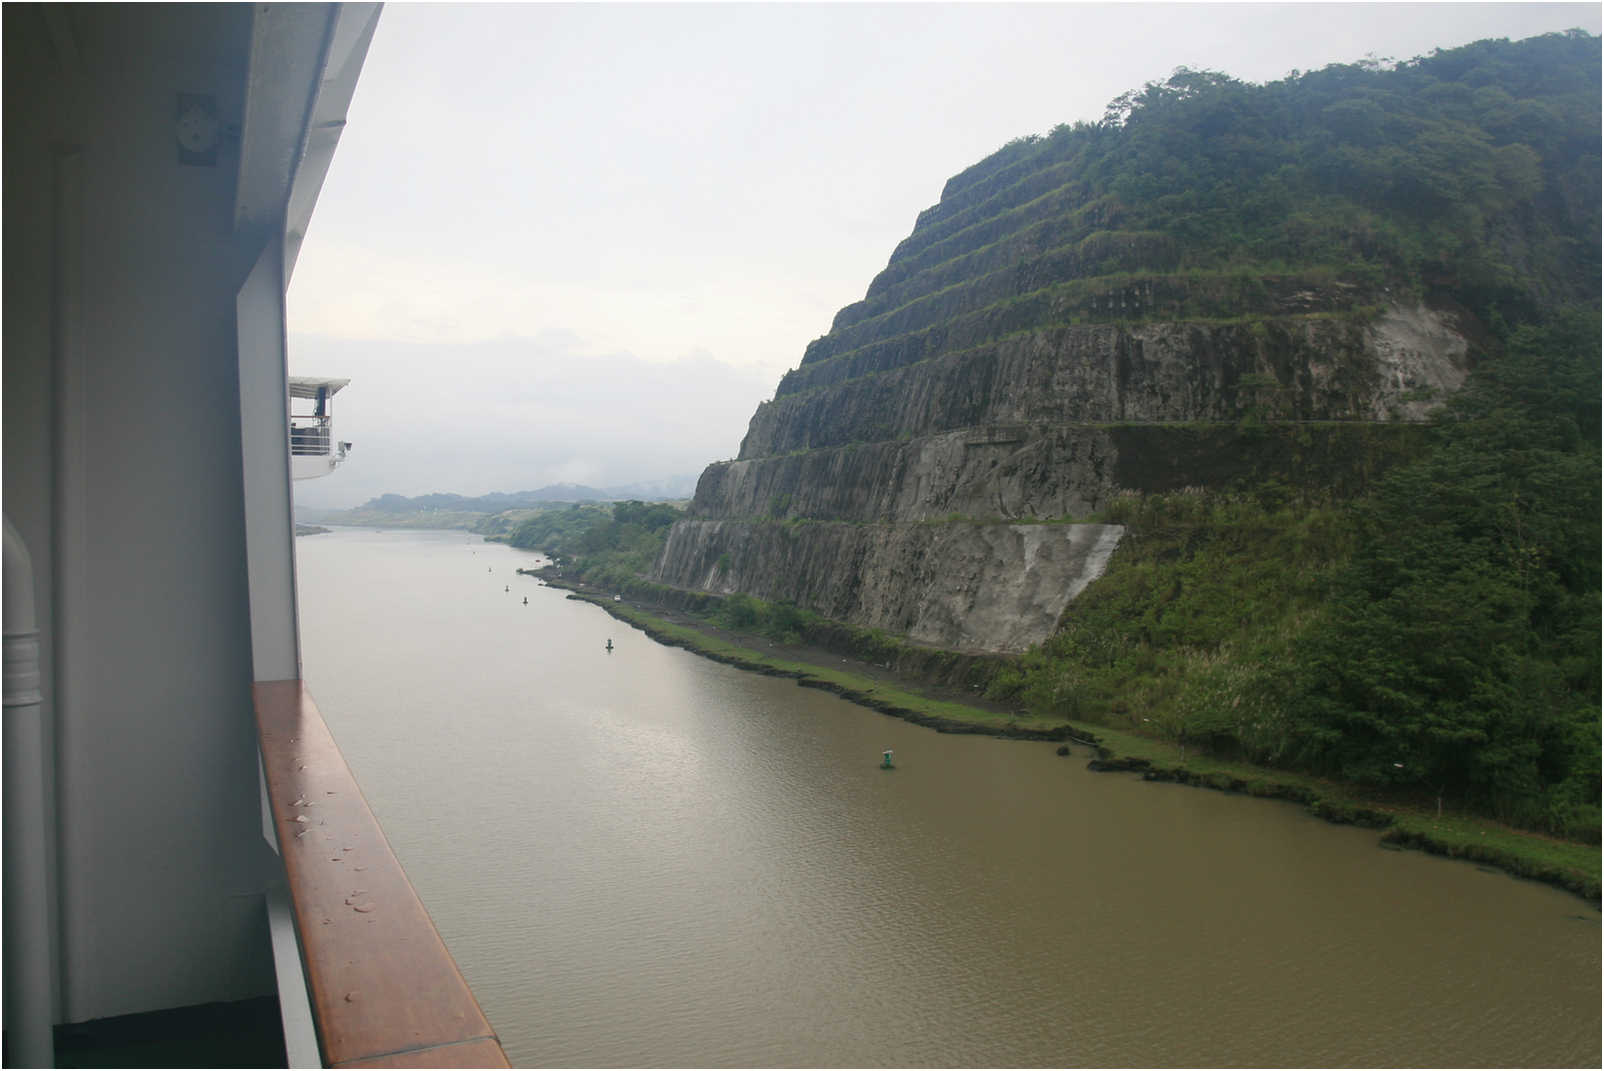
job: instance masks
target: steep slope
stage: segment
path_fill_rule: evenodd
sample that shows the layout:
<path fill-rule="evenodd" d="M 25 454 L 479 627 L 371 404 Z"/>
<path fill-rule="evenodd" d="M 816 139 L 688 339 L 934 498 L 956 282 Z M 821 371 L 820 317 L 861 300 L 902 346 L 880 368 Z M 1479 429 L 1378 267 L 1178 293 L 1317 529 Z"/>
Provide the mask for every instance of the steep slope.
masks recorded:
<path fill-rule="evenodd" d="M 1458 387 L 1494 328 L 1566 301 L 1594 301 L 1598 270 L 1598 39 L 1576 34 L 1472 45 L 1396 67 L 1340 65 L 1259 88 L 1189 70 L 1116 100 L 1104 120 L 1014 142 L 952 179 L 859 302 L 844 308 L 754 416 L 737 459 L 708 467 L 686 520 L 672 529 L 654 576 L 676 586 L 791 600 L 832 617 L 956 649 L 1015 651 L 1047 638 L 1070 600 L 1098 575 L 1123 530 L 1089 521 L 1120 495 L 1278 480 L 1353 493 L 1415 440 L 1411 427 Z"/>

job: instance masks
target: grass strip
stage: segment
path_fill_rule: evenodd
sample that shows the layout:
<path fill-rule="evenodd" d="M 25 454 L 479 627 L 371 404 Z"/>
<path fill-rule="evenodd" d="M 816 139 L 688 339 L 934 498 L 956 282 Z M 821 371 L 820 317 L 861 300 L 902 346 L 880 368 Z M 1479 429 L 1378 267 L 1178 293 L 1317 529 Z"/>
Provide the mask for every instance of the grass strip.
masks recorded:
<path fill-rule="evenodd" d="M 799 685 L 829 691 L 860 705 L 944 732 L 1052 741 L 1075 740 L 1095 746 L 1097 737 L 1062 720 L 988 711 L 912 693 L 851 671 L 786 660 L 749 647 L 713 636 L 699 629 L 672 623 L 631 606 L 581 592 L 570 591 L 568 598 L 590 602 L 668 646 L 681 647 L 708 658 L 748 671 L 795 679 Z"/>

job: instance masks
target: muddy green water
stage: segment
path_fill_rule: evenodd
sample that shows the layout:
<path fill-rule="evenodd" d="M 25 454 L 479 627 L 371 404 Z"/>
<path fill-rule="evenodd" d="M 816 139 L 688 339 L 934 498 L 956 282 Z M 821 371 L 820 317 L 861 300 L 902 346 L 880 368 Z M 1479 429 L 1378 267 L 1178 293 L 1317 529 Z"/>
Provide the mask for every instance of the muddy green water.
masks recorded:
<path fill-rule="evenodd" d="M 574 1066 L 1181 1065 L 1600 1065 L 1600 914 L 1577 897 L 1461 863 L 1378 849 L 1376 833 L 1330 826 L 1292 806 L 1087 771 L 1085 749 L 1064 760 L 1048 745 L 936 734 L 785 681 L 750 675 L 655 643 L 598 610 L 512 572 L 536 557 L 457 533 L 345 531 L 297 539 L 305 677 L 394 848 L 516 1065 Z M 876 769 L 883 749 L 895 749 L 897 769 Z"/>

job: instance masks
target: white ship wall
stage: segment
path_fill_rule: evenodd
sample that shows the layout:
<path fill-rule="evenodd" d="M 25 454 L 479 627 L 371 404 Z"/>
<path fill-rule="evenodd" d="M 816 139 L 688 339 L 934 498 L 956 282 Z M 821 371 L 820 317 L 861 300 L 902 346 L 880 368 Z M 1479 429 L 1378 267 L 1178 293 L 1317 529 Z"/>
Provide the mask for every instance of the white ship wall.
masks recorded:
<path fill-rule="evenodd" d="M 31 550 L 42 640 L 47 745 L 55 747 L 54 810 L 58 1021 L 75 1021 L 270 993 L 274 984 L 261 896 L 277 865 L 260 832 L 240 435 L 235 300 L 253 258 L 243 264 L 233 226 L 239 140 L 224 134 L 215 167 L 181 165 L 174 131 L 177 93 L 215 93 L 220 120 L 240 121 L 253 22 L 251 5 L 7 6 L 4 12 L 4 510 Z"/>

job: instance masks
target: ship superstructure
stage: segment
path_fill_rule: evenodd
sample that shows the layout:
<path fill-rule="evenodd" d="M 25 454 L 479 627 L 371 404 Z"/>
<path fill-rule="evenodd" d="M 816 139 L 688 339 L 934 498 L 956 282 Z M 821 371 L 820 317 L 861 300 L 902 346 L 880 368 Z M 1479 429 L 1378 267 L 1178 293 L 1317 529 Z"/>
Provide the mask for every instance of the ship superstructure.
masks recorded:
<path fill-rule="evenodd" d="M 291 1065 L 481 1065 L 505 1058 L 362 801 L 300 678 L 291 492 L 293 469 L 330 471 L 349 446 L 334 438 L 328 402 L 343 380 L 313 382 L 307 421 L 290 415 L 301 382 L 287 378 L 285 292 L 380 13 L 377 4 L 35 5 L 4 7 L 5 1021 L 8 1065 L 49 1065 L 58 1027 L 164 1016 L 276 996 Z M 358 865 L 375 897 L 355 905 L 340 868 Z"/>
<path fill-rule="evenodd" d="M 291 470 L 293 479 L 300 480 L 326 476 L 345 460 L 353 444 L 334 438 L 333 398 L 350 380 L 292 376 L 288 378 Z"/>

